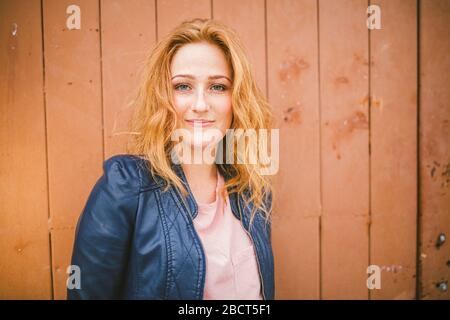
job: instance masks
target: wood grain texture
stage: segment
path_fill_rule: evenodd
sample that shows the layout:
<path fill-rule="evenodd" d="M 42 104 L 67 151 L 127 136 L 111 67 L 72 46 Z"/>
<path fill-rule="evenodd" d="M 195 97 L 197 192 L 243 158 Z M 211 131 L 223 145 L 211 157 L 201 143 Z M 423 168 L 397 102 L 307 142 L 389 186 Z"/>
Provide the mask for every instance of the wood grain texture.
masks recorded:
<path fill-rule="evenodd" d="M 0 98 L 0 151 L 0 195 L 0 299 L 50 299 L 52 295 L 51 273 L 48 222 L 48 199 L 45 116 L 43 73 L 41 13 L 40 0 L 26 1 L 0 2 Z"/>
<path fill-rule="evenodd" d="M 319 106 L 317 10 L 316 1 L 280 1 L 267 1 L 267 48 L 269 100 L 275 111 L 277 122 L 276 128 L 280 129 L 280 167 L 275 180 L 275 207 L 273 233 L 276 268 L 276 295 L 278 299 L 318 299 L 320 295 L 320 252 L 319 221 L 321 213 L 320 192 L 320 143 Z"/>
<path fill-rule="evenodd" d="M 105 159 L 117 154 L 126 153 L 127 142 L 130 137 L 130 128 L 129 123 L 133 110 L 132 102 L 138 87 L 142 70 L 145 64 L 145 59 L 149 51 L 154 47 L 156 39 L 156 16 L 155 1 L 139 0 L 106 0 L 101 0 L 101 36 L 103 113 L 105 129 L 104 135 Z"/>
<path fill-rule="evenodd" d="M 74 227 L 85 204 L 89 193 L 102 171 L 103 153 L 103 124 L 101 98 L 101 75 L 99 9 L 99 2 L 87 0 L 75 2 L 71 1 L 47 0 L 43 2 L 46 100 L 47 117 L 48 164 L 50 212 L 50 229 L 52 233 L 52 252 L 55 295 L 55 299 L 65 299 L 65 285 L 67 274 L 58 272 L 57 268 L 65 270 L 70 263 L 69 254 L 60 255 L 60 251 L 55 249 L 61 245 L 53 230 Z M 66 8 L 72 4 L 78 4 L 81 12 L 81 29 L 67 29 L 66 22 L 67 17 Z M 73 245 L 67 241 L 64 246 L 66 251 L 71 251 Z"/>
<path fill-rule="evenodd" d="M 381 290 L 370 290 L 371 299 L 414 299 L 416 294 L 417 222 L 417 65 L 417 8 L 414 2 L 406 0 L 376 2 L 382 9 L 382 29 L 370 31 L 370 48 L 371 52 L 370 67 L 370 97 L 366 102 L 370 104 L 371 190 L 370 263 L 381 267 Z"/>
<path fill-rule="evenodd" d="M 420 272 L 419 299 L 450 299 L 450 290 L 442 291 L 438 289 L 440 283 L 447 283 L 450 279 L 450 246 L 449 242 L 450 230 L 450 146 L 449 142 L 450 132 L 450 102 L 450 40 L 447 35 L 448 23 L 450 19 L 450 1 L 420 1 L 420 102 L 420 151 L 420 227 Z M 436 247 L 438 238 L 441 233 L 445 235 L 447 240 L 442 246 Z"/>
<path fill-rule="evenodd" d="M 369 87 L 368 76 L 368 30 L 365 23 L 365 11 L 367 7 L 367 1 L 359 0 L 345 0 L 341 1 L 319 1 L 320 81 L 321 136 L 322 173 L 321 180 L 323 207 L 321 231 L 321 279 L 322 299 L 368 299 L 368 290 L 366 285 L 369 247 L 369 121 L 368 107 L 360 102 L 367 96 Z"/>

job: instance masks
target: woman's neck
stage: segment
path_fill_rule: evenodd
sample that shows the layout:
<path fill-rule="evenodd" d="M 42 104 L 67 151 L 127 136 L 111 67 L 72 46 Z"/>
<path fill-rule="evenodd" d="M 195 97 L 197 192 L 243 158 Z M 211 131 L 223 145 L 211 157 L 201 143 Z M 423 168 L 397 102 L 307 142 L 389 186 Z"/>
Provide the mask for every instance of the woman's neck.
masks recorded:
<path fill-rule="evenodd" d="M 182 164 L 183 171 L 185 175 L 190 188 L 197 202 L 202 203 L 210 203 L 214 201 L 216 196 L 215 191 L 217 183 L 217 166 L 214 164 Z"/>

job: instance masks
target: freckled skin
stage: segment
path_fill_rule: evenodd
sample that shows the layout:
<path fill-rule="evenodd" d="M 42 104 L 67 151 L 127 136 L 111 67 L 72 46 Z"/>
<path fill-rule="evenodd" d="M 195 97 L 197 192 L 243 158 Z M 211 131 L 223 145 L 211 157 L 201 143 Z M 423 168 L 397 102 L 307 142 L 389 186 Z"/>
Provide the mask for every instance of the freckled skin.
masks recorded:
<path fill-rule="evenodd" d="M 203 43 L 193 43 L 185 45 L 178 50 L 171 63 L 171 72 L 173 89 L 174 93 L 173 98 L 179 121 L 179 127 L 188 130 L 193 134 L 194 130 L 193 126 L 186 122 L 187 119 L 203 119 L 214 120 L 213 125 L 203 129 L 205 130 L 218 129 L 225 135 L 226 130 L 230 128 L 232 119 L 232 107 L 231 94 L 232 84 L 227 78 L 231 80 L 231 69 L 222 50 L 214 45 L 202 42 Z M 205 146 L 208 141 L 191 141 L 192 144 Z M 209 79 L 213 76 L 223 76 L 223 78 Z M 180 77 L 177 75 L 188 75 L 193 78 Z"/>

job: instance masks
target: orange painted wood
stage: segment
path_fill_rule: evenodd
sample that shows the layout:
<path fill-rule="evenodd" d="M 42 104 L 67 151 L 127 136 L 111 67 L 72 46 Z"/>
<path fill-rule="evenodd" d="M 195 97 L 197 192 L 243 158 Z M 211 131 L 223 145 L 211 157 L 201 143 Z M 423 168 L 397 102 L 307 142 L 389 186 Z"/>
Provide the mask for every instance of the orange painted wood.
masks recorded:
<path fill-rule="evenodd" d="M 367 1 L 359 0 L 345 0 L 341 1 L 319 1 L 320 77 L 321 143 L 322 170 L 321 179 L 323 210 L 321 225 L 321 293 L 323 299 L 368 299 L 368 290 L 366 285 L 369 247 L 369 119 L 368 106 L 362 102 L 368 93 L 368 30 L 365 22 Z"/>
<path fill-rule="evenodd" d="M 157 39 L 160 39 L 164 36 L 180 23 L 186 20 L 190 20 L 196 18 L 204 18 L 208 19 L 211 18 L 211 0 L 157 0 Z"/>
<path fill-rule="evenodd" d="M 101 32 L 103 113 L 105 128 L 104 140 L 105 148 L 105 159 L 115 154 L 125 153 L 130 131 L 129 123 L 133 110 L 131 103 L 134 98 L 140 79 L 140 73 L 145 62 L 146 57 L 155 44 L 156 36 L 156 25 L 155 20 L 156 16 L 155 1 L 141 0 L 106 0 L 101 0 Z"/>
<path fill-rule="evenodd" d="M 420 137 L 420 197 L 421 201 L 420 210 L 420 281 L 419 294 L 421 299 L 450 299 L 450 291 L 441 291 L 436 287 L 440 282 L 449 284 L 450 278 L 450 241 L 450 146 L 449 142 L 450 132 L 450 109 L 449 105 L 450 97 L 450 40 L 448 36 L 448 23 L 450 19 L 450 1 L 420 1 Z M 442 232 L 447 240 L 442 246 L 436 247 L 437 239 Z"/>
<path fill-rule="evenodd" d="M 60 238 L 55 232 L 69 229 L 73 234 L 75 225 L 92 188 L 102 171 L 103 150 L 100 49 L 99 2 L 90 0 L 76 1 L 46 0 L 43 4 L 44 27 L 45 71 L 47 119 L 49 193 L 52 238 L 53 278 L 56 299 L 66 298 L 66 271 L 69 264 L 72 247 L 70 242 L 58 243 Z M 81 30 L 68 30 L 66 23 L 67 16 L 66 9 L 70 4 L 77 4 L 81 10 Z M 65 239 L 71 239 L 68 235 Z M 62 250 L 56 249 L 62 246 Z"/>
<path fill-rule="evenodd" d="M 449 95 L 450 43 L 446 36 L 450 12 L 449 1 L 380 0 L 382 29 L 369 31 L 366 26 L 368 0 L 254 0 L 244 1 L 204 0 L 96 0 L 43 0 L 41 21 L 41 1 L 11 1 L 0 1 L 0 63 L 5 68 L 0 69 L 0 145 L 2 150 L 0 172 L 0 251 L 0 299 L 65 299 L 67 271 L 71 256 L 76 222 L 96 181 L 101 174 L 103 160 L 126 149 L 128 122 L 132 110 L 128 106 L 138 85 L 140 66 L 155 43 L 181 21 L 198 17 L 219 19 L 237 31 L 247 49 L 257 81 L 273 106 L 280 135 L 280 170 L 275 178 L 275 207 L 273 229 L 277 299 L 414 299 L 417 293 L 420 299 L 449 299 L 449 292 L 438 291 L 437 284 L 450 280 L 448 237 L 450 233 L 449 206 Z M 372 263 L 382 267 L 381 290 L 368 290 L 366 267 Z M 66 30 L 67 8 L 72 3 L 81 7 L 81 30 Z M 447 241 L 438 249 L 435 244 L 440 233 L 447 235 Z"/>
<path fill-rule="evenodd" d="M 53 261 L 53 280 L 54 299 L 61 300 L 66 300 L 66 283 L 68 275 L 67 269 L 70 264 L 72 254 L 72 250 L 75 237 L 75 231 L 74 227 L 71 226 L 67 227 L 63 227 L 53 228 L 51 231 L 51 246 Z M 81 282 L 82 280 L 82 274 L 81 276 Z"/>
<path fill-rule="evenodd" d="M 381 17 L 382 29 L 370 31 L 371 64 L 370 83 L 371 97 L 370 101 L 371 185 L 370 263 L 381 267 L 381 290 L 370 290 L 370 299 L 414 299 L 416 294 L 417 198 L 417 51 L 417 10 L 416 3 L 408 0 L 377 1 L 381 9 Z"/>
<path fill-rule="evenodd" d="M 306 0 L 269 0 L 267 4 L 267 48 L 269 100 L 275 111 L 277 122 L 276 128 L 280 128 L 280 168 L 275 180 L 275 207 L 273 227 L 273 243 L 275 259 L 276 299 L 318 299 L 320 295 L 320 283 L 319 220 L 321 212 L 320 195 L 320 172 L 319 107 L 317 9 L 316 2 Z"/>
<path fill-rule="evenodd" d="M 40 1 L 0 1 L 0 90 L 0 148 L 1 152 L 0 169 L 0 252 L 0 299 L 48 299 L 52 298 L 48 222 L 48 216 L 45 125 L 45 110 L 43 90 L 43 70 Z"/>
<path fill-rule="evenodd" d="M 265 38 L 265 4 L 264 0 L 248 0 L 244 1 L 236 0 L 212 0 L 213 6 L 213 18 L 219 20 L 235 30 L 241 39 L 246 49 L 252 68 L 253 73 L 257 83 L 261 90 L 266 94 L 266 69 Z"/>

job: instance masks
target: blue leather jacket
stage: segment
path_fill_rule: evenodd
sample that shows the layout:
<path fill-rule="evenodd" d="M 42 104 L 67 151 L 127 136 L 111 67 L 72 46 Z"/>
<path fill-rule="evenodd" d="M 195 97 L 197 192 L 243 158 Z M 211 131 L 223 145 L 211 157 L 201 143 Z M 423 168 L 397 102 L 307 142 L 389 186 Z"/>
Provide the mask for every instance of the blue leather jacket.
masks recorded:
<path fill-rule="evenodd" d="M 205 255 L 200 239 L 193 226 L 193 221 L 197 214 L 197 204 L 189 188 L 181 166 L 173 164 L 173 169 L 187 187 L 189 195 L 183 198 L 178 189 L 171 186 L 167 192 L 163 192 L 165 182 L 157 177 L 153 178 L 147 172 L 145 160 L 135 155 L 117 155 L 106 160 L 103 165 L 104 173 L 96 183 L 78 220 L 71 264 L 80 267 L 81 289 L 67 289 L 67 299 L 203 299 L 206 269 Z M 233 214 L 239 219 L 252 238 L 258 263 L 263 296 L 266 299 L 274 299 L 274 263 L 271 244 L 271 226 L 264 219 L 259 210 L 250 229 L 249 224 L 250 205 L 245 208 L 243 198 L 232 192 L 229 196 Z M 221 170 L 225 180 L 231 177 Z M 272 200 L 270 194 L 268 206 Z"/>

